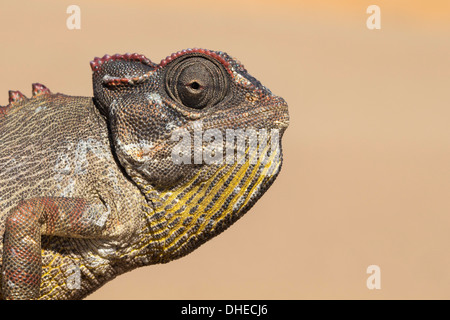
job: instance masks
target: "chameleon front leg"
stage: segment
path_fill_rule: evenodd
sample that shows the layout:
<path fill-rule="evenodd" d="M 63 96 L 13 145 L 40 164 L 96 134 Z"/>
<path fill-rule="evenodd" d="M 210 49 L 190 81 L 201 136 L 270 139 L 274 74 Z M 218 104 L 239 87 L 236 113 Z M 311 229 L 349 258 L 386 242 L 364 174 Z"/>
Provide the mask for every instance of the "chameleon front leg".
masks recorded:
<path fill-rule="evenodd" d="M 3 260 L 2 267 L 2 294 L 4 299 L 37 299 L 40 295 L 40 287 L 42 266 L 41 253 L 41 235 L 51 235 L 75 237 L 90 237 L 100 234 L 105 224 L 106 219 L 104 215 L 99 216 L 99 212 L 84 199 L 78 198 L 50 197 L 42 197 L 22 201 L 11 211 L 6 220 L 5 227 Z M 92 219 L 96 217 L 100 219 Z"/>

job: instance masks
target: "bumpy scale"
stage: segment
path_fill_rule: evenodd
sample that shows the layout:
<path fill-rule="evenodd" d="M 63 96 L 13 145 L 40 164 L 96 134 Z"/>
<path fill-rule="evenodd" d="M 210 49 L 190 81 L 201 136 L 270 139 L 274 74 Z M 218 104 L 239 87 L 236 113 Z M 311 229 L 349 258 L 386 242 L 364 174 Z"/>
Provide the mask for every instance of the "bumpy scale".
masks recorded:
<path fill-rule="evenodd" d="M 0 217 L 1 299 L 78 299 L 84 297 L 118 275 L 144 265 L 168 262 L 186 255 L 233 224 L 259 199 L 274 181 L 281 167 L 281 138 L 289 120 L 287 105 L 283 99 L 274 95 L 246 71 L 242 64 L 223 52 L 200 49 L 188 49 L 173 54 L 157 64 L 138 54 L 106 56 L 92 60 L 94 97 L 78 97 L 52 93 L 45 86 L 35 83 L 32 87 L 32 97 L 28 98 L 18 91 L 9 91 L 9 105 L 0 108 Z M 216 156 L 229 150 L 229 133 L 237 144 L 230 158 L 228 153 L 219 162 Z M 254 132 L 258 133 L 257 144 L 244 140 Z M 175 161 L 181 150 L 183 162 Z M 179 146 L 183 136 L 184 153 Z M 215 161 L 204 161 L 212 154 Z M 259 137 L 269 137 L 267 144 Z M 211 149 L 213 139 L 216 147 Z"/>

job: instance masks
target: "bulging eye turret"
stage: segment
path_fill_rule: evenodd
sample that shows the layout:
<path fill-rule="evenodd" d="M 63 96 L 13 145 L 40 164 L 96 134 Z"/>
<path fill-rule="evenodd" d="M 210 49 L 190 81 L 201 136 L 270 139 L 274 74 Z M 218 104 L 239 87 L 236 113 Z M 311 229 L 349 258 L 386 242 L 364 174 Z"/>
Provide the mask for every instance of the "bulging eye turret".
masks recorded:
<path fill-rule="evenodd" d="M 165 85 L 166 91 L 171 98 L 186 107 L 196 109 L 201 109 L 218 104 L 224 99 L 228 92 L 230 79 L 225 69 L 220 63 L 202 56 L 187 56 L 174 61 L 170 64 L 165 76 Z"/>

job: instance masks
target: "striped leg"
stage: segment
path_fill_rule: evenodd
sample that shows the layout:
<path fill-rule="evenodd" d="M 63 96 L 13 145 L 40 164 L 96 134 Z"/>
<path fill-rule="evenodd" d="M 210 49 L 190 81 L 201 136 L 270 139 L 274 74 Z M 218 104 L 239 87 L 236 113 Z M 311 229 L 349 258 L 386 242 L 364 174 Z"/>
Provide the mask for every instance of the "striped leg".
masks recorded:
<path fill-rule="evenodd" d="M 2 270 L 2 294 L 4 299 L 37 299 L 40 295 L 40 288 L 42 264 L 41 257 L 41 235 L 77 236 L 86 237 L 97 235 L 104 224 L 100 224 L 93 218 L 99 215 L 84 199 L 74 198 L 43 197 L 21 201 L 16 208 L 11 211 L 6 221 Z"/>

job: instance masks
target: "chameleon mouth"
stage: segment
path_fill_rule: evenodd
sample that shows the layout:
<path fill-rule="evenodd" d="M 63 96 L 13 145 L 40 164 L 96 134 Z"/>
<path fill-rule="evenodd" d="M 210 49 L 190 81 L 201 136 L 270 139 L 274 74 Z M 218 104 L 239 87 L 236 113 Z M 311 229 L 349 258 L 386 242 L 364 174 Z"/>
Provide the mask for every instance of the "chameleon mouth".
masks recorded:
<path fill-rule="evenodd" d="M 283 131 L 288 127 L 290 122 L 288 108 L 286 103 L 275 106 L 273 105 L 262 106 L 257 108 L 234 114 L 228 114 L 225 116 L 219 116 L 214 119 L 203 122 L 203 128 L 204 130 L 222 127 L 226 128 L 228 123 L 233 123 L 233 129 L 240 129 L 238 128 L 247 129 L 277 129 Z"/>
<path fill-rule="evenodd" d="M 271 110 L 268 112 L 272 112 L 274 121 L 273 122 L 276 127 L 281 130 L 284 130 L 289 126 L 290 120 L 287 102 L 282 98 L 277 96 L 275 98 L 274 96 L 274 101 Z"/>
<path fill-rule="evenodd" d="M 289 126 L 290 120 L 287 103 L 283 100 L 284 104 L 280 107 L 274 110 L 272 110 L 273 114 L 273 116 L 275 119 L 273 122 L 276 128 L 277 128 L 284 131 Z"/>
<path fill-rule="evenodd" d="M 280 129 L 286 129 L 289 125 L 289 120 L 284 120 L 286 121 L 275 121 L 274 124 Z"/>

